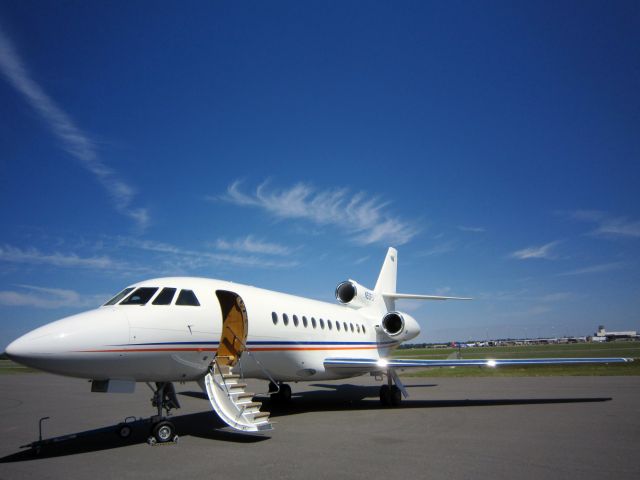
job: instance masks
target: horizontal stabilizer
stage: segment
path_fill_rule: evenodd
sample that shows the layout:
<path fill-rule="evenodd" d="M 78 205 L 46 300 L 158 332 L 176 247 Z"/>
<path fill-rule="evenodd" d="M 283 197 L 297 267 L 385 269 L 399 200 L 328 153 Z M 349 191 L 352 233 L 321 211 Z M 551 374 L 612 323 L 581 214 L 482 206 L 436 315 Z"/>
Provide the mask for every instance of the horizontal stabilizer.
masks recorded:
<path fill-rule="evenodd" d="M 446 296 L 424 295 L 409 294 L 397 293 L 382 293 L 382 296 L 386 298 L 395 300 L 400 299 L 426 300 L 473 300 L 469 297 L 456 297 Z"/>
<path fill-rule="evenodd" d="M 541 358 L 507 359 L 444 359 L 440 360 L 424 359 L 375 359 L 353 358 L 326 358 L 323 365 L 327 368 L 340 368 L 360 370 L 364 372 L 384 370 L 390 368 L 400 369 L 410 368 L 446 367 L 465 366 L 494 367 L 512 365 L 548 365 L 571 364 L 588 364 L 621 363 L 632 362 L 633 358 L 612 358 Z"/>

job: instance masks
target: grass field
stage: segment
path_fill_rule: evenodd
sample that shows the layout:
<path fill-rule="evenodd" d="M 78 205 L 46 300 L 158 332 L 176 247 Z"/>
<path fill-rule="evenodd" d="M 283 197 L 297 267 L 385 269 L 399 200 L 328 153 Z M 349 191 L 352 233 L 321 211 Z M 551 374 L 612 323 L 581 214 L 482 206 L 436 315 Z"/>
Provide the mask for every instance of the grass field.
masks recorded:
<path fill-rule="evenodd" d="M 559 358 L 582 357 L 620 357 L 635 358 L 636 362 L 619 364 L 585 365 L 521 366 L 507 366 L 495 368 L 477 367 L 441 367 L 422 370 L 408 370 L 402 373 L 407 376 L 445 377 L 488 376 L 494 377 L 513 376 L 588 376 L 615 375 L 640 375 L 640 342 L 611 342 L 599 344 L 572 344 L 560 345 L 556 344 L 544 345 L 464 348 L 460 350 L 461 357 L 466 359 L 491 358 L 537 358 L 552 357 Z M 403 358 L 445 359 L 450 357 L 454 359 L 459 350 L 453 348 L 433 349 L 404 349 L 395 351 L 393 356 Z"/>
<path fill-rule="evenodd" d="M 0 374 L 28 373 L 35 372 L 36 370 L 26 367 L 17 364 L 9 360 L 5 359 L 0 359 Z"/>

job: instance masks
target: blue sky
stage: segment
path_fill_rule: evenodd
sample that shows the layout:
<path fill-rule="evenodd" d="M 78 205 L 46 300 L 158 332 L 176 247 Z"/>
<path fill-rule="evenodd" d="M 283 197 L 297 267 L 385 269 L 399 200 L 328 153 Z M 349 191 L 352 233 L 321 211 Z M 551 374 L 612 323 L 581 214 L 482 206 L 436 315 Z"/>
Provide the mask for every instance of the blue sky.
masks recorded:
<path fill-rule="evenodd" d="M 490 337 L 589 334 L 601 323 L 610 329 L 640 329 L 640 181 L 640 7 L 637 2 L 260 2 L 42 2 L 9 0 L 0 3 L 0 345 L 41 324 L 98 305 L 125 285 L 150 277 L 178 274 L 222 278 L 331 301 L 336 283 L 349 277 L 372 287 L 388 246 L 399 248 L 399 291 L 473 296 L 474 302 L 400 303 L 422 323 L 421 341 L 440 341 Z"/>

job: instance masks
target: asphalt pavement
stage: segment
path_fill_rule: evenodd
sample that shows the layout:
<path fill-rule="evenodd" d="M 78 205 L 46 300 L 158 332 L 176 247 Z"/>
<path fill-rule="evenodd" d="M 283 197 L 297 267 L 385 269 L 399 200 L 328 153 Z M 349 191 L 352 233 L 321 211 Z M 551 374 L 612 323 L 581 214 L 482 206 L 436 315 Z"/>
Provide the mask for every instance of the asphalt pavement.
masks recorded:
<path fill-rule="evenodd" d="M 122 441 L 113 430 L 127 416 L 144 417 L 153 413 L 150 403 L 151 391 L 141 383 L 134 394 L 91 394 L 89 382 L 46 374 L 0 375 L 0 479 L 142 479 L 211 478 L 240 479 L 299 478 L 309 479 L 444 478 L 450 480 L 474 478 L 510 479 L 569 478 L 592 479 L 640 479 L 640 377 L 456 378 L 404 378 L 411 395 L 399 408 L 385 408 L 377 401 L 379 383 L 367 376 L 344 381 L 291 384 L 294 395 L 289 407 L 277 407 L 265 397 L 263 410 L 271 411 L 276 430 L 262 436 L 236 434 L 223 429 L 195 382 L 176 386 L 182 407 L 172 417 L 180 435 L 179 443 L 152 447 L 147 444 L 148 425 L 136 421 L 132 437 Z M 18 447 L 38 439 L 38 418 L 49 416 L 43 425 L 44 437 L 72 436 L 44 449 L 39 456 Z M 248 381 L 251 391 L 266 392 L 266 382 Z"/>

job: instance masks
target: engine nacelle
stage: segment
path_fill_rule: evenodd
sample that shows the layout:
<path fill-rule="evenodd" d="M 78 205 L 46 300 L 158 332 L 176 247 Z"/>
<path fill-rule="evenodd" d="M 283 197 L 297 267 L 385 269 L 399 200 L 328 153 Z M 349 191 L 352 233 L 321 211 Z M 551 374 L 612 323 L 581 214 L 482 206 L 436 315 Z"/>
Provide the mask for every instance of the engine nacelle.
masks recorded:
<path fill-rule="evenodd" d="M 414 318 L 405 313 L 394 311 L 392 312 L 388 312 L 382 319 L 380 327 L 384 333 L 395 340 L 402 341 L 406 341 L 416 337 L 420 334 L 420 326 Z"/>
<path fill-rule="evenodd" d="M 373 305 L 375 300 L 375 294 L 353 280 L 348 280 L 340 283 L 336 288 L 335 295 L 337 300 L 341 303 L 350 307 L 356 308 L 360 308 Z"/>

